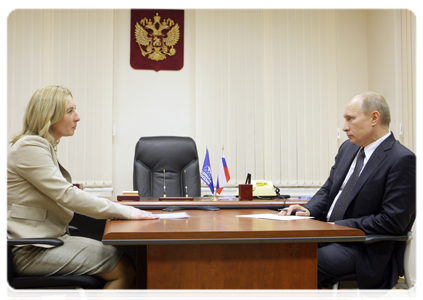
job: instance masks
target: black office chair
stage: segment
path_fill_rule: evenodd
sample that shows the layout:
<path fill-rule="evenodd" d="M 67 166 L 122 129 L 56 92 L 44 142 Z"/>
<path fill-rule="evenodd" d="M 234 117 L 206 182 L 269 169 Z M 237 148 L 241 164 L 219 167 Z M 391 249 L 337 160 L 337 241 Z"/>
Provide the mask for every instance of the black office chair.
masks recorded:
<path fill-rule="evenodd" d="M 167 197 L 185 197 L 187 193 L 189 197 L 197 197 L 201 196 L 201 183 L 199 169 L 199 162 L 196 145 L 193 139 L 189 137 L 163 136 L 155 137 L 143 137 L 139 139 L 135 149 L 133 180 L 133 187 L 141 197 L 163 197 L 165 193 Z"/>
<path fill-rule="evenodd" d="M 399 275 L 399 280 L 395 287 L 395 288 L 408 289 L 413 286 L 412 285 L 409 273 L 409 261 L 411 241 L 413 239 L 412 232 L 413 231 L 409 231 L 407 235 L 396 236 L 378 235 L 372 235 L 366 236 L 366 240 L 362 242 L 367 244 L 384 241 L 394 241 L 405 242 L 405 249 L 398 251 Z M 327 281 L 322 282 L 322 287 L 334 289 L 340 289 L 338 288 L 349 289 L 358 289 L 356 274 L 352 273 L 325 280 Z"/>
<path fill-rule="evenodd" d="M 10 286 L 15 289 L 35 289 L 58 288 L 71 288 L 94 289 L 102 289 L 106 282 L 103 280 L 97 277 L 86 275 L 51 276 L 18 276 L 14 270 L 13 263 L 12 247 L 16 245 L 41 244 L 58 246 L 63 245 L 63 241 L 56 238 L 24 238 L 20 239 L 7 239 L 8 281 Z"/>

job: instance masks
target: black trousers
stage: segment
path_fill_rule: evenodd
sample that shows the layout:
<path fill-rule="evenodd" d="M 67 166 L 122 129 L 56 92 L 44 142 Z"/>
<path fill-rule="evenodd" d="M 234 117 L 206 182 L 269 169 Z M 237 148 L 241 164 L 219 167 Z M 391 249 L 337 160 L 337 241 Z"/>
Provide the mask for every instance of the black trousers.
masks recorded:
<path fill-rule="evenodd" d="M 318 243 L 317 257 L 318 261 L 318 286 L 321 287 L 321 282 L 328 279 L 347 274 L 355 273 L 355 257 L 354 250 L 351 243 Z"/>

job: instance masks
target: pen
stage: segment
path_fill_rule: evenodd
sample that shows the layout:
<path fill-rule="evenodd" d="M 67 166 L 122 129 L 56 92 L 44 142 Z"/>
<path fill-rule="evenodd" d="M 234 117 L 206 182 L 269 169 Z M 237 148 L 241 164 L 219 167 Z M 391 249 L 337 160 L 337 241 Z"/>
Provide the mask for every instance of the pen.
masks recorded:
<path fill-rule="evenodd" d="M 306 212 L 306 210 L 295 209 L 291 212 L 294 214 L 297 212 Z M 286 211 L 289 209 L 285 208 L 283 209 L 277 209 L 280 211 Z"/>
<path fill-rule="evenodd" d="M 246 184 L 251 184 L 251 174 L 249 173 L 247 173 L 247 177 L 245 183 Z"/>

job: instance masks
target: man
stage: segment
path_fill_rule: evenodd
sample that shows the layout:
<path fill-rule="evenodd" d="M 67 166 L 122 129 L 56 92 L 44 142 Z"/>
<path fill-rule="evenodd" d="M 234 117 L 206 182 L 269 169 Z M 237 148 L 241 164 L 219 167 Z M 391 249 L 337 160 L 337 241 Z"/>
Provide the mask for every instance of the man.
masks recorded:
<path fill-rule="evenodd" d="M 345 124 L 343 128 L 349 138 L 340 147 L 329 177 L 325 183 L 305 206 L 291 205 L 286 212 L 281 212 L 280 215 L 290 214 L 295 209 L 303 209 L 296 215 L 311 216 L 319 220 L 330 222 L 340 225 L 361 229 L 367 235 L 405 235 L 412 227 L 415 217 L 416 179 L 416 156 L 397 141 L 389 129 L 390 117 L 389 107 L 382 96 L 373 92 L 363 92 L 351 98 L 344 112 Z M 319 284 L 324 280 L 345 274 L 356 273 L 359 288 L 377 288 L 390 289 L 397 283 L 399 273 L 397 265 L 401 265 L 398 254 L 404 249 L 404 242 L 385 241 L 366 245 L 362 243 L 332 243 L 318 244 L 318 276 Z"/>

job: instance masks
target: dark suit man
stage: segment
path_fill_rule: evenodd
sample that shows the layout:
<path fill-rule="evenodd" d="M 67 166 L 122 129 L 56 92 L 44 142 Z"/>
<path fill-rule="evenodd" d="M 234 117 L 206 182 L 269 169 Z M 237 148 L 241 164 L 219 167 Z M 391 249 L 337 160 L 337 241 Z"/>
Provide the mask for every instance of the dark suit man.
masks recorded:
<path fill-rule="evenodd" d="M 343 129 L 350 138 L 340 147 L 329 177 L 325 183 L 307 204 L 302 207 L 297 205 L 290 206 L 287 212 L 281 212 L 280 215 L 290 214 L 293 209 L 302 209 L 306 208 L 305 212 L 297 212 L 297 215 L 312 216 L 320 220 L 363 230 L 366 235 L 380 234 L 385 235 L 399 235 L 407 233 L 412 227 L 415 217 L 416 179 L 416 157 L 412 152 L 399 143 L 389 130 L 390 117 L 389 108 L 384 98 L 374 92 L 364 92 L 351 98 L 344 112 L 345 125 Z M 318 250 L 318 277 L 319 283 L 326 279 L 349 273 L 356 273 L 359 288 L 377 288 L 390 289 L 395 285 L 402 270 L 401 252 L 404 248 L 404 242 L 388 241 L 365 245 L 360 243 L 334 243 L 320 244 Z M 361 170 L 355 172 L 356 164 Z M 356 172 L 358 177 L 352 180 Z M 365 154 L 358 155 L 359 150 Z M 347 183 L 351 179 L 352 183 Z"/>

